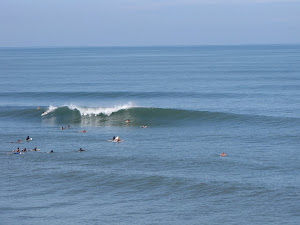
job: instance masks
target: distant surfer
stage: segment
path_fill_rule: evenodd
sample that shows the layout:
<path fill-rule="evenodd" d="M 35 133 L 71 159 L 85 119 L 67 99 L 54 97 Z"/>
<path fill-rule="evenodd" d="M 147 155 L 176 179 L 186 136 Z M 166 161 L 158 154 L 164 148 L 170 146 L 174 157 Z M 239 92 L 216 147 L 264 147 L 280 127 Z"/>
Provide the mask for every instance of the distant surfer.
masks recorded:
<path fill-rule="evenodd" d="M 77 131 L 80 133 L 86 133 L 88 131 L 85 130 L 81 130 L 83 131 Z"/>
<path fill-rule="evenodd" d="M 27 138 L 24 140 L 29 141 L 30 139 L 30 137 L 28 135 Z"/>
<path fill-rule="evenodd" d="M 130 123 L 130 120 L 128 119 L 124 121 L 128 124 Z"/>
<path fill-rule="evenodd" d="M 28 150 L 25 148 L 20 151 L 25 152 Z"/>
<path fill-rule="evenodd" d="M 114 142 L 120 142 L 125 140 L 120 140 L 118 135 L 113 141 Z"/>
<path fill-rule="evenodd" d="M 20 152 L 19 146 L 16 150 L 13 150 L 13 152 Z"/>
<path fill-rule="evenodd" d="M 142 128 L 147 128 L 147 126 L 143 125 L 139 126 Z"/>
<path fill-rule="evenodd" d="M 35 147 L 35 148 L 30 151 L 37 151 L 37 147 Z"/>
<path fill-rule="evenodd" d="M 62 127 L 60 128 L 61 130 L 66 129 L 65 127 Z"/>
<path fill-rule="evenodd" d="M 125 140 L 120 140 L 118 135 L 117 137 L 114 136 L 112 140 L 108 140 L 108 141 L 113 142 L 120 142 Z"/>
<path fill-rule="evenodd" d="M 220 156 L 225 157 L 227 155 L 223 152 Z"/>
<path fill-rule="evenodd" d="M 85 151 L 85 150 L 81 148 L 77 151 L 80 152 Z"/>
<path fill-rule="evenodd" d="M 54 153 L 54 151 L 52 149 L 50 152 L 46 152 L 49 153 Z"/>

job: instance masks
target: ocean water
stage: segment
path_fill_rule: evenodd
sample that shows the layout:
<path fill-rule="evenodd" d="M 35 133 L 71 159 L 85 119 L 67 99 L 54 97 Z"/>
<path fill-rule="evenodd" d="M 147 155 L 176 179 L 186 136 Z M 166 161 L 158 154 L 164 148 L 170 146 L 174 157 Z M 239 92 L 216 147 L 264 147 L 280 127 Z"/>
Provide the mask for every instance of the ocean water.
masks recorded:
<path fill-rule="evenodd" d="M 300 224 L 300 156 L 300 45 L 262 45 L 258 46 L 204 46 L 150 47 L 40 48 L 0 48 L 0 55 L 0 213 L 0 224 L 177 224 Z M 23 154 L 13 154 L 12 149 L 32 149 L 36 147 L 41 151 L 28 151 Z M 117 143 L 108 142 L 114 135 L 125 141 Z M 32 141 L 24 141 L 27 136 L 31 137 Z M 227 153 L 226 157 L 219 156 L 223 152 Z M 82 147 L 85 152 L 77 152 Z"/>

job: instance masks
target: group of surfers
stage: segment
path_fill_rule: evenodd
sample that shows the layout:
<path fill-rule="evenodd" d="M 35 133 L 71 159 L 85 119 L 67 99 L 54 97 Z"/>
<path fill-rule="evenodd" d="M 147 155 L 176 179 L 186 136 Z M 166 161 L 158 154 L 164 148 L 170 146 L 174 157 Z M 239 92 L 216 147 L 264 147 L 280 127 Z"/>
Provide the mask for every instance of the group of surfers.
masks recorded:
<path fill-rule="evenodd" d="M 25 148 L 21 150 L 20 151 L 19 147 L 15 150 L 12 151 L 16 153 L 14 154 L 20 154 L 21 152 L 32 151 L 38 151 L 41 149 L 37 149 L 37 147 L 31 150 L 28 150 Z M 107 141 L 114 142 L 121 142 L 125 140 L 120 140 L 119 136 L 112 136 L 114 137 L 110 140 Z M 70 127 L 70 125 L 66 126 L 68 127 L 63 127 L 59 128 L 62 130 L 71 128 Z M 25 141 L 29 141 L 33 139 L 28 136 L 27 137 L 25 140 Z M 227 155 L 224 152 L 220 154 L 221 157 L 225 157 Z M 80 152 L 87 151 L 81 148 L 77 151 Z M 84 130 L 81 130 L 83 131 L 77 131 L 81 133 L 85 133 L 88 131 Z M 130 123 L 130 119 L 129 121 L 128 119 L 124 121 L 128 124 Z M 148 126 L 143 125 L 139 127 L 145 128 Z M 50 152 L 46 152 L 49 153 L 54 153 L 54 152 L 52 149 Z M 21 141 L 19 140 L 15 143 L 21 143 Z M 13 143 L 15 142 L 10 142 Z"/>

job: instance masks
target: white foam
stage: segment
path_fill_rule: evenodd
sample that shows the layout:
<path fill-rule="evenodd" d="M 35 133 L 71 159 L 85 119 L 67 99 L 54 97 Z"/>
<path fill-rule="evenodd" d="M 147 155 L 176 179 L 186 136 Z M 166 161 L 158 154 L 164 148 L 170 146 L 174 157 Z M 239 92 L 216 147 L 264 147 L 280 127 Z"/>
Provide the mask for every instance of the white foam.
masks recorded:
<path fill-rule="evenodd" d="M 58 107 L 52 106 L 50 105 L 48 109 L 40 115 L 43 116 L 44 116 L 50 113 L 51 112 L 55 111 Z"/>
<path fill-rule="evenodd" d="M 53 106 L 49 106 L 48 110 L 43 113 L 42 116 L 46 115 L 54 111 L 59 108 L 67 107 L 71 110 L 78 110 L 82 116 L 96 116 L 102 114 L 109 116 L 113 113 L 118 111 L 120 110 L 124 110 L 129 109 L 135 107 L 133 103 L 129 102 L 129 103 L 123 105 L 119 105 L 111 107 L 84 107 L 73 105 L 74 104 L 69 105 L 65 105 L 58 107 Z"/>
<path fill-rule="evenodd" d="M 134 107 L 134 104 L 132 103 L 127 103 L 129 104 L 120 105 L 112 107 L 82 107 L 74 105 L 68 105 L 67 107 L 72 110 L 78 110 L 82 116 L 89 116 L 98 115 L 102 114 L 110 116 L 111 114 L 120 110 L 124 110 L 129 109 Z"/>

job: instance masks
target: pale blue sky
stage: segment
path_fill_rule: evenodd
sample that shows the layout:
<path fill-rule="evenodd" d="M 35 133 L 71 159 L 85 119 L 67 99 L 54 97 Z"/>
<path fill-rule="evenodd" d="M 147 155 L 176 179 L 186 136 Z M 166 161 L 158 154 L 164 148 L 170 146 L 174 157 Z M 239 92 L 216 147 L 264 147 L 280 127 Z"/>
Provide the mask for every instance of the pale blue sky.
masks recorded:
<path fill-rule="evenodd" d="M 0 47 L 19 46 L 136 46 L 159 45 L 215 45 L 250 44 L 285 44 L 300 43 L 300 0 L 0 0 Z"/>

